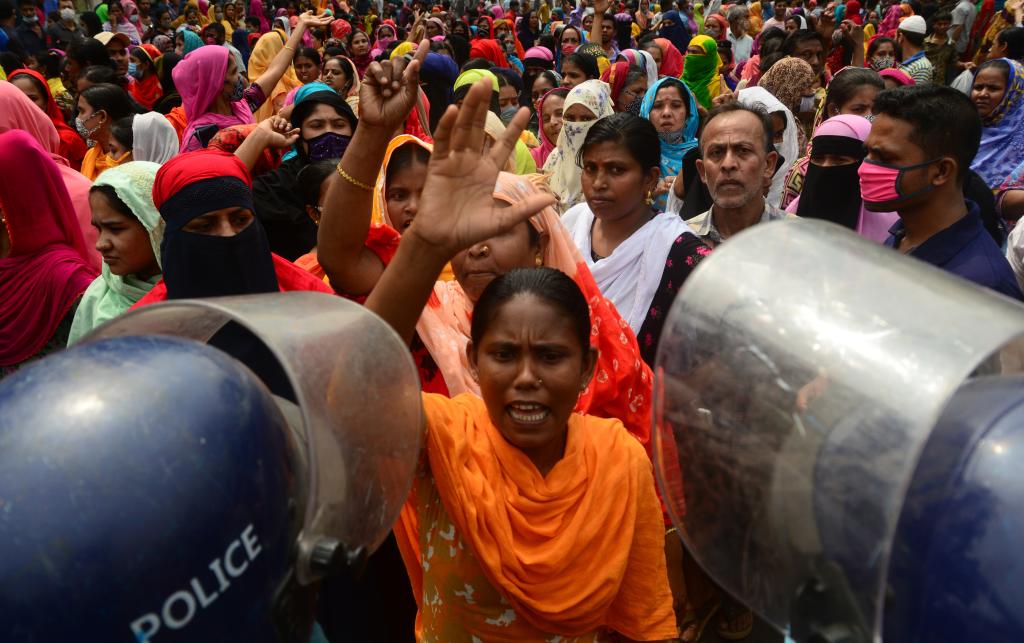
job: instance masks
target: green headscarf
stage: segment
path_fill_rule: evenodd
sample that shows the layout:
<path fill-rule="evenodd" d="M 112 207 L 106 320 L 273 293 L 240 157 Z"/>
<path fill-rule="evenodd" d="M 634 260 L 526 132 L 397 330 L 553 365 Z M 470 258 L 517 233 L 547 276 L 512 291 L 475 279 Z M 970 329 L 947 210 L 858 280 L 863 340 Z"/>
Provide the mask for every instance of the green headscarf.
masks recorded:
<path fill-rule="evenodd" d="M 496 75 L 488 70 L 476 69 L 470 69 L 460 74 L 457 78 L 452 90 L 457 90 L 464 86 L 473 84 L 485 78 L 492 82 L 493 92 L 499 92 L 499 83 Z"/>
<path fill-rule="evenodd" d="M 102 267 L 101 276 L 95 279 L 86 290 L 78 306 L 69 334 L 68 345 L 72 345 L 83 336 L 103 323 L 122 314 L 150 291 L 160 278 L 159 274 L 145 281 L 131 275 L 123 277 L 112 274 L 105 262 Z M 95 186 L 107 185 L 112 187 L 120 200 L 128 207 L 148 232 L 151 245 L 158 263 L 160 262 L 160 242 L 164 226 L 152 197 L 153 184 L 160 164 L 143 161 L 133 161 L 106 170 L 94 182 Z"/>
<path fill-rule="evenodd" d="M 697 25 L 699 35 L 704 33 L 704 16 L 703 14 L 704 6 L 702 2 L 696 2 L 693 6 L 693 18 Z"/>
<path fill-rule="evenodd" d="M 719 93 L 720 87 L 711 88 L 712 83 L 718 84 L 721 80 L 718 71 L 721 64 L 721 60 L 718 54 L 716 41 L 709 36 L 701 35 L 691 39 L 689 46 L 697 46 L 704 50 L 704 55 L 687 54 L 684 63 L 684 70 L 681 78 L 700 104 L 707 109 L 711 109 L 713 96 Z"/>
<path fill-rule="evenodd" d="M 101 24 L 109 21 L 108 9 L 108 5 L 104 3 L 96 7 L 95 12 L 97 16 L 100 20 Z"/>

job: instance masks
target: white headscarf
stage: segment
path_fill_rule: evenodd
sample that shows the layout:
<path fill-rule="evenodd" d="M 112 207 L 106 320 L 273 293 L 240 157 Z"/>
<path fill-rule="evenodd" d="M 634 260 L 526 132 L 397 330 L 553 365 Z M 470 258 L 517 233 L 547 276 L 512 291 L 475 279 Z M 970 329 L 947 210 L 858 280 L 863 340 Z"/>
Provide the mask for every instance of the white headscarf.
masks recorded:
<path fill-rule="evenodd" d="M 779 112 L 784 112 L 786 123 L 782 144 L 777 147 L 777 151 L 783 158 L 783 162 L 773 177 L 767 200 L 770 205 L 779 209 L 783 197 L 786 177 L 789 169 L 799 158 L 797 125 L 792 113 L 772 94 L 767 90 L 761 87 L 750 87 L 739 91 L 738 102 L 742 105 L 760 110 L 769 115 Z"/>
<path fill-rule="evenodd" d="M 599 80 L 588 80 L 570 90 L 563 107 L 563 114 L 567 112 L 572 105 L 581 104 L 597 116 L 594 120 L 574 123 L 564 121 L 555 148 L 546 161 L 543 168 L 544 173 L 550 175 L 550 188 L 560 200 L 561 210 L 564 211 L 583 200 L 581 180 L 581 170 L 576 162 L 577 154 L 581 148 L 589 130 L 596 121 L 613 113 L 613 105 L 608 84 Z"/>
<path fill-rule="evenodd" d="M 132 128 L 133 138 L 133 149 L 132 158 L 136 161 L 147 161 L 162 164 L 168 161 L 178 153 L 180 146 L 177 133 L 171 123 L 161 114 L 154 111 L 134 116 Z"/>

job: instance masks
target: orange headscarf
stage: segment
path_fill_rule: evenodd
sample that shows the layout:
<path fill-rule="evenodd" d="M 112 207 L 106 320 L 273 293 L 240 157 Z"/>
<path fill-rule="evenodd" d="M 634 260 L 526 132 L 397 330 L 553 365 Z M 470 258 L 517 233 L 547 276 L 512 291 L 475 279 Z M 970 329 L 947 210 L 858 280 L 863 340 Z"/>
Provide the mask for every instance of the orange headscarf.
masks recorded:
<path fill-rule="evenodd" d="M 521 618 L 501 624 L 476 623 L 472 634 L 483 640 L 515 640 L 529 638 L 531 629 L 577 637 L 606 627 L 636 640 L 669 639 L 677 636 L 664 554 L 663 526 L 650 463 L 643 450 L 618 421 L 573 414 L 568 421 L 565 456 L 543 477 L 523 452 L 506 442 L 489 418 L 484 401 L 468 394 L 450 400 L 438 395 L 423 395 L 427 423 L 426 454 L 436 491 L 460 538 L 468 544 L 486 578 Z M 423 601 L 424 572 L 420 549 L 420 529 L 415 490 L 402 511 L 394 530 L 418 603 Z"/>
<path fill-rule="evenodd" d="M 107 169 L 114 167 L 131 160 L 131 152 L 126 152 L 119 158 L 115 159 L 108 154 L 103 152 L 102 147 L 97 145 L 89 149 L 83 159 L 81 169 L 81 174 L 91 181 L 95 181 L 98 176 Z"/>
<path fill-rule="evenodd" d="M 602 296 L 586 264 L 554 209 L 549 207 L 533 217 L 531 223 L 548 241 L 542 258 L 544 266 L 561 270 L 577 283 L 590 305 L 591 323 L 591 345 L 600 351 L 593 380 L 579 397 L 575 411 L 619 420 L 647 447 L 650 435 L 652 372 L 641 358 L 635 335 L 610 302 Z M 441 371 L 449 391 L 453 396 L 463 392 L 480 393 L 479 384 L 472 378 L 465 349 L 469 341 L 472 304 L 457 281 L 438 281 L 417 325 L 417 332 Z M 494 197 L 513 204 L 538 191 L 527 177 L 502 172 L 499 176 Z"/>

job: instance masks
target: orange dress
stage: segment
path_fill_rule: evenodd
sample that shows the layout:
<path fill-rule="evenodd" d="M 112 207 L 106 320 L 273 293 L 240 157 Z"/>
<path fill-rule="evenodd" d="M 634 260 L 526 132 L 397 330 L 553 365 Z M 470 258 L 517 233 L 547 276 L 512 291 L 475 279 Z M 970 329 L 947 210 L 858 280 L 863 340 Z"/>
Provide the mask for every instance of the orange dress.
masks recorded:
<path fill-rule="evenodd" d="M 416 633 L 419 641 L 606 641 L 615 631 L 635 640 L 672 639 L 677 634 L 663 548 L 664 529 L 651 466 L 643 447 L 618 421 L 574 414 L 569 419 L 565 455 L 545 477 L 520 450 L 507 443 L 490 421 L 483 400 L 467 393 L 454 398 L 425 394 L 426 444 L 422 466 L 394 531 L 420 608 Z"/>

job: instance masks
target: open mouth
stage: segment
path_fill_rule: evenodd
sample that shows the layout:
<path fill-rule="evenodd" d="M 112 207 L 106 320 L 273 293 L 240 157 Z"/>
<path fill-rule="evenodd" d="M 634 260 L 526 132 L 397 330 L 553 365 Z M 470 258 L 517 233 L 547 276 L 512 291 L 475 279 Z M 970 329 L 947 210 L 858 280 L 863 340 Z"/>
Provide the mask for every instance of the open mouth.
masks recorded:
<path fill-rule="evenodd" d="M 507 405 L 507 411 L 512 420 L 518 424 L 535 425 L 543 423 L 550 414 L 550 409 L 543 405 L 534 403 L 516 402 L 511 404 Z"/>

